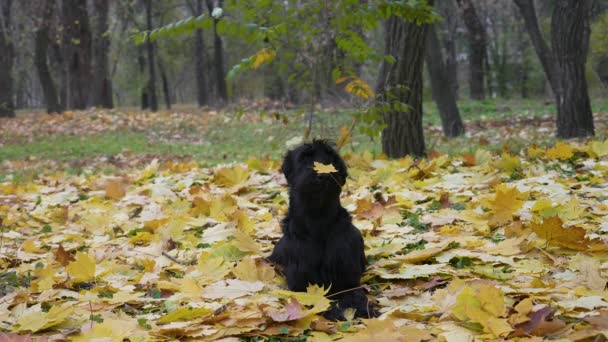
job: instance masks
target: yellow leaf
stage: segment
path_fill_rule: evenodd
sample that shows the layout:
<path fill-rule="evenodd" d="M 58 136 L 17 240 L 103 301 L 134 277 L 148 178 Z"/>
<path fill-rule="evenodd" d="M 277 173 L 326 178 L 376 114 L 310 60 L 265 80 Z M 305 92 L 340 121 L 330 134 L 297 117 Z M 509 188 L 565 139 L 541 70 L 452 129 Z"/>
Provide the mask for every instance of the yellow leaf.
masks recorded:
<path fill-rule="evenodd" d="M 275 278 L 276 274 L 273 267 L 263 262 L 257 262 L 253 257 L 249 256 L 242 259 L 232 271 L 233 274 L 238 278 L 245 281 L 255 282 L 256 281 L 261 281 L 265 283 L 270 283 Z"/>
<path fill-rule="evenodd" d="M 553 208 L 553 204 L 550 200 L 542 199 L 537 201 L 536 201 L 534 205 L 532 206 L 530 210 L 537 213 L 542 217 L 548 217 L 555 216 L 558 212 L 558 208 L 554 207 Z"/>
<path fill-rule="evenodd" d="M 75 256 L 75 261 L 69 263 L 66 269 L 67 273 L 77 282 L 87 282 L 93 280 L 95 275 L 96 267 L 96 263 L 94 257 L 88 254 L 82 252 L 78 252 Z"/>
<path fill-rule="evenodd" d="M 150 232 L 140 231 L 134 236 L 129 239 L 129 242 L 134 245 L 148 245 L 150 242 L 159 240 L 159 236 L 151 233 Z"/>
<path fill-rule="evenodd" d="M 371 341 L 378 342 L 417 341 L 431 341 L 436 339 L 429 331 L 421 329 L 413 325 L 398 327 L 397 328 L 391 319 L 388 318 L 383 320 L 375 319 L 364 320 L 366 328 L 356 332 L 355 334 L 344 335 L 344 338 L 339 341 L 348 342 L 367 342 Z"/>
<path fill-rule="evenodd" d="M 250 174 L 249 170 L 239 165 L 232 167 L 227 167 L 221 168 L 215 172 L 214 176 L 216 183 L 226 187 L 232 187 L 243 183 L 249 178 Z"/>
<path fill-rule="evenodd" d="M 219 221 L 227 222 L 232 215 L 237 209 L 237 203 L 235 199 L 228 194 L 223 195 L 225 196 L 215 198 L 211 201 L 209 211 L 209 216 Z"/>
<path fill-rule="evenodd" d="M 214 309 L 204 308 L 193 308 L 186 306 L 177 309 L 159 318 L 158 322 L 163 324 L 178 321 L 182 321 L 191 320 L 207 316 L 214 312 Z"/>
<path fill-rule="evenodd" d="M 344 86 L 345 91 L 349 93 L 364 99 L 366 100 L 374 97 L 375 93 L 369 85 L 364 81 L 358 78 L 354 78 L 353 80 L 346 84 L 345 88 Z"/>
<path fill-rule="evenodd" d="M 599 248 L 606 249 L 601 247 L 603 243 L 591 241 L 585 238 L 586 233 L 585 229 L 576 226 L 570 227 L 564 227 L 562 220 L 558 217 L 545 218 L 542 223 L 532 223 L 531 228 L 540 238 L 545 240 L 550 244 L 576 250 L 584 251 L 593 248 Z"/>
<path fill-rule="evenodd" d="M 272 292 L 288 298 L 295 298 L 300 304 L 314 306 L 309 310 L 302 316 L 319 313 L 324 311 L 330 307 L 330 300 L 324 296 L 329 292 L 329 287 L 326 291 L 323 287 L 316 285 L 309 285 L 307 288 L 307 292 L 295 292 L 284 290 L 276 290 Z"/>
<path fill-rule="evenodd" d="M 253 60 L 252 67 L 254 70 L 258 68 L 263 63 L 272 61 L 276 56 L 276 53 L 272 50 L 268 48 L 264 48 L 260 50 L 253 56 Z"/>
<path fill-rule="evenodd" d="M 115 181 L 110 181 L 106 183 L 105 188 L 106 197 L 116 200 L 120 200 L 121 199 L 126 195 L 126 191 L 125 186 L 121 181 L 117 180 Z"/>
<path fill-rule="evenodd" d="M 337 172 L 337 171 L 333 165 L 334 164 L 326 164 L 320 163 L 315 161 L 314 164 L 314 168 L 313 166 L 314 171 L 318 173 L 319 174 L 325 174 L 330 173 Z"/>
<path fill-rule="evenodd" d="M 572 198 L 567 201 L 558 207 L 557 215 L 564 221 L 569 221 L 578 219 L 585 210 L 585 207 L 581 206 L 579 200 L 575 198 Z"/>
<path fill-rule="evenodd" d="M 574 152 L 574 148 L 568 145 L 561 142 L 558 142 L 554 147 L 546 151 L 545 155 L 547 158 L 554 159 L 565 160 L 569 159 L 573 156 Z"/>
<path fill-rule="evenodd" d="M 103 323 L 96 323 L 92 325 L 92 329 L 83 331 L 77 335 L 70 335 L 70 341 L 76 342 L 99 341 L 122 341 L 126 339 L 133 341 L 141 341 L 146 339 L 129 339 L 132 336 L 137 336 L 136 333 L 148 335 L 150 333 L 140 330 L 138 325 L 135 322 L 124 319 L 104 319 Z"/>
<path fill-rule="evenodd" d="M 43 250 L 39 249 L 36 245 L 36 239 L 29 239 L 22 243 L 21 248 L 24 251 L 28 253 L 39 253 L 44 252 Z"/>
<path fill-rule="evenodd" d="M 499 184 L 496 188 L 495 198 L 489 202 L 492 210 L 489 222 L 490 226 L 499 226 L 507 223 L 511 221 L 514 213 L 523 206 L 523 202 L 517 198 L 522 194 L 514 187 L 509 187 L 504 184 Z"/>
<path fill-rule="evenodd" d="M 340 134 L 336 144 L 336 149 L 339 150 L 345 145 L 347 144 L 349 140 L 351 135 L 351 131 L 344 125 L 343 125 L 340 130 Z"/>
<path fill-rule="evenodd" d="M 32 284 L 36 289 L 39 293 L 45 290 L 51 289 L 55 283 L 54 277 L 58 271 L 48 264 L 47 267 L 40 269 L 36 269 L 35 273 L 36 275 L 36 280 L 33 281 Z"/>
<path fill-rule="evenodd" d="M 234 233 L 235 240 L 232 241 L 232 244 L 240 250 L 244 252 L 252 252 L 256 254 L 260 254 L 260 247 L 252 237 L 245 232 L 237 229 Z"/>
<path fill-rule="evenodd" d="M 456 303 L 451 307 L 451 311 L 457 319 L 467 322 L 468 321 L 479 323 L 483 326 L 484 332 L 492 334 L 496 338 L 507 335 L 512 329 L 506 320 L 501 318 L 506 312 L 503 293 L 492 284 L 482 283 L 476 283 L 469 286 L 465 286 L 456 298 Z"/>
<path fill-rule="evenodd" d="M 339 84 L 344 82 L 350 78 L 347 76 L 344 77 L 341 77 L 336 80 L 336 84 Z"/>
<path fill-rule="evenodd" d="M 495 166 L 502 171 L 506 173 L 513 173 L 514 171 L 521 170 L 521 161 L 519 157 L 518 156 L 514 156 L 507 153 L 503 153 L 500 160 L 495 163 Z"/>
<path fill-rule="evenodd" d="M 602 157 L 608 155 L 608 139 L 602 142 L 598 141 L 594 141 L 590 142 L 590 148 L 593 153 L 598 157 Z"/>
<path fill-rule="evenodd" d="M 32 313 L 21 317 L 18 319 L 16 324 L 10 328 L 15 332 L 26 332 L 28 331 L 34 333 L 55 326 L 64 322 L 74 311 L 74 307 L 70 306 L 53 306 L 49 311 L 45 313 L 41 311 Z"/>

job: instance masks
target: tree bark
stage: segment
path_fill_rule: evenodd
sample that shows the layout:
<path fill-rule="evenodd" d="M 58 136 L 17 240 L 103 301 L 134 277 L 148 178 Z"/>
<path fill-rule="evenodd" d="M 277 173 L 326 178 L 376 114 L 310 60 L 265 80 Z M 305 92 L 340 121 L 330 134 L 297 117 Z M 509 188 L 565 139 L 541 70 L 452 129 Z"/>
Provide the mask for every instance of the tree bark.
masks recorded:
<path fill-rule="evenodd" d="M 470 96 L 472 99 L 479 100 L 485 98 L 484 81 L 484 65 L 486 54 L 486 48 L 487 42 L 485 30 L 479 18 L 471 0 L 456 0 L 462 12 L 462 17 L 468 32 L 470 49 L 469 62 L 469 76 Z"/>
<path fill-rule="evenodd" d="M 110 2 L 107 0 L 93 0 L 95 11 L 95 23 L 96 33 L 93 42 L 93 50 L 94 66 L 93 77 L 92 104 L 99 107 L 109 108 L 113 108 L 112 84 L 109 72 L 108 59 L 108 54 L 110 50 L 110 40 L 108 20 L 109 6 Z"/>
<path fill-rule="evenodd" d="M 148 39 L 146 44 L 148 61 L 149 74 L 147 95 L 148 97 L 148 102 L 150 110 L 154 112 L 158 110 L 158 103 L 156 93 L 156 76 L 155 65 L 154 46 L 152 41 Z M 152 0 L 144 0 L 146 15 L 147 30 L 152 32 Z"/>
<path fill-rule="evenodd" d="M 0 4 L 0 117 L 15 117 L 14 104 L 13 97 L 14 93 L 12 72 L 14 60 L 14 48 L 11 35 L 11 12 L 12 0 L 3 0 Z"/>
<path fill-rule="evenodd" d="M 54 14 L 54 0 L 44 0 L 42 21 L 35 33 L 35 47 L 34 60 L 40 82 L 47 111 L 47 113 L 60 113 L 64 110 L 60 104 L 55 84 L 53 80 L 47 64 L 49 40 L 49 30 Z"/>
<path fill-rule="evenodd" d="M 67 100 L 68 108 L 75 109 L 85 109 L 89 101 L 92 65 L 91 60 L 91 51 L 92 37 L 90 27 L 86 1 L 78 0 L 62 0 L 62 6 L 63 20 L 65 36 L 63 43 L 63 48 L 67 65 L 67 85 L 68 91 Z"/>
<path fill-rule="evenodd" d="M 430 78 L 433 97 L 437 105 L 440 115 L 442 124 L 443 132 L 446 137 L 455 137 L 464 134 L 464 126 L 459 113 L 454 92 L 450 82 L 450 76 L 444 62 L 442 51 L 436 31 L 435 26 L 429 26 L 427 36 L 427 41 L 425 59 Z"/>
<path fill-rule="evenodd" d="M 585 75 L 585 66 L 589 47 L 590 27 L 590 17 L 593 0 L 559 0 L 555 2 L 551 25 L 552 35 L 552 46 L 557 67 L 560 71 L 558 75 L 558 82 L 560 86 L 560 91 L 557 95 L 557 135 L 561 138 L 569 138 L 593 136 L 594 132 L 593 116 L 590 103 Z"/>
<path fill-rule="evenodd" d="M 382 64 L 376 90 L 378 97 L 376 105 L 381 111 L 386 126 L 382 133 L 382 150 L 389 158 L 399 158 L 407 155 L 422 156 L 426 153 L 422 123 L 422 74 L 427 25 L 417 25 L 413 23 L 409 23 L 398 17 L 392 16 L 385 21 L 385 55 L 390 55 L 395 60 L 393 64 L 384 60 Z"/>
<path fill-rule="evenodd" d="M 557 137 L 564 138 L 586 137 L 594 135 L 594 125 L 585 76 L 585 65 L 589 44 L 590 26 L 589 22 L 593 0 L 559 0 L 555 1 L 551 25 L 551 40 L 553 51 L 548 47 L 541 34 L 536 15 L 536 11 L 532 0 L 514 0 L 524 19 L 527 30 L 554 94 L 557 107 Z"/>
<path fill-rule="evenodd" d="M 214 67 L 216 74 L 216 81 L 217 91 L 219 96 L 223 103 L 226 103 L 228 99 L 227 91 L 227 87 L 225 77 L 224 55 L 223 46 L 223 42 L 221 37 L 217 31 L 217 27 L 219 19 L 214 18 Z M 211 16 L 214 8 L 223 8 L 223 4 L 222 0 L 206 0 L 208 10 Z"/>
<path fill-rule="evenodd" d="M 209 101 L 209 93 L 207 76 L 205 68 L 205 57 L 206 59 L 202 28 L 195 31 L 195 63 L 196 73 L 197 95 L 197 99 L 199 107 L 208 105 Z M 198 16 L 203 14 L 203 0 L 196 0 L 194 15 Z"/>
<path fill-rule="evenodd" d="M 440 40 L 443 44 L 446 53 L 445 64 L 446 72 L 448 76 L 448 81 L 457 100 L 459 94 L 458 71 L 458 63 L 456 53 L 456 40 L 457 38 L 456 33 L 458 29 L 457 17 L 453 15 L 457 10 L 453 1 L 441 1 L 437 3 L 436 8 L 444 20 L 441 22 L 443 35 L 443 39 Z"/>
<path fill-rule="evenodd" d="M 143 47 L 139 47 L 138 50 L 138 58 L 137 58 L 139 69 L 140 74 L 143 80 L 145 78 L 145 74 L 146 62 Z M 141 110 L 145 110 L 149 108 L 148 85 L 148 81 L 143 85 L 141 85 Z"/>
<path fill-rule="evenodd" d="M 158 64 L 160 73 L 163 92 L 164 96 L 164 100 L 166 108 L 169 110 L 171 109 L 171 98 L 170 94 L 168 78 L 164 68 L 163 64 L 159 58 Z"/>
<path fill-rule="evenodd" d="M 555 94 L 559 92 L 560 85 L 557 76 L 558 72 L 554 57 L 550 49 L 543 38 L 540 29 L 533 0 L 514 0 L 514 2 L 518 8 L 524 20 L 525 26 L 547 78 Z"/>

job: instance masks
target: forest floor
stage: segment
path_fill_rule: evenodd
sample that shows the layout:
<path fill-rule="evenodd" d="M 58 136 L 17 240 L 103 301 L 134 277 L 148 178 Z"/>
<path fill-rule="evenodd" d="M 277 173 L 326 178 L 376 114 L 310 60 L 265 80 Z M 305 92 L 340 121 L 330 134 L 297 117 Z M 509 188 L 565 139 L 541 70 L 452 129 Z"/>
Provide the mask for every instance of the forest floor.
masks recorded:
<path fill-rule="evenodd" d="M 16 119 L 0 121 L 0 340 L 21 341 L 56 339 L 76 341 L 107 340 L 207 340 L 237 337 L 252 341 L 274 340 L 353 341 L 437 340 L 448 341 L 499 340 L 541 341 L 548 338 L 580 341 L 608 339 L 608 101 L 595 101 L 596 138 L 573 141 L 554 140 L 553 108 L 536 101 L 493 101 L 461 104 L 468 136 L 451 140 L 442 139 L 438 118 L 431 106 L 425 122 L 429 158 L 388 160 L 379 155 L 378 143 L 356 133 L 341 151 L 349 167 L 349 178 L 340 199 L 364 237 L 368 266 L 362 282 L 382 315 L 379 319 L 356 320 L 348 310 L 346 322 L 328 322 L 318 315 L 331 305 L 324 289 L 311 285 L 306 293 L 287 292 L 284 277 L 265 260 L 281 235 L 280 219 L 284 216 L 288 197 L 285 181 L 279 171 L 280 157 L 307 127 L 305 113 L 266 108 L 264 103 L 241 104 L 238 111 L 222 112 L 184 108 L 156 113 L 125 109 L 71 112 L 58 116 L 21 112 Z M 343 110 L 324 108 L 316 113 L 311 136 L 338 137 L 342 126 L 351 127 L 352 116 Z"/>
<path fill-rule="evenodd" d="M 263 101 L 242 103 L 222 111 L 184 106 L 152 113 L 130 108 L 68 112 L 61 115 L 49 115 L 39 112 L 21 112 L 16 119 L 2 121 L 0 125 L 0 179 L 11 173 L 18 179 L 23 177 L 30 178 L 42 172 L 59 170 L 71 173 L 92 172 L 113 172 L 118 169 L 146 164 L 153 160 L 194 160 L 205 166 L 244 161 L 251 157 L 278 159 L 285 152 L 287 142 L 297 142 L 308 127 L 307 111 L 285 110 L 280 104 Z M 555 105 L 536 100 L 510 100 L 464 101 L 460 103 L 461 114 L 466 125 L 466 136 L 449 140 L 442 136 L 440 119 L 433 102 L 425 103 L 424 124 L 427 150 L 452 155 L 471 153 L 481 146 L 490 151 L 507 150 L 516 151 L 531 144 L 542 146 L 555 143 Z M 316 109 L 310 136 L 337 140 L 342 126 L 351 128 L 354 110 L 330 107 Z M 381 149 L 379 140 L 361 134 L 355 125 L 353 136 L 344 151 L 359 153 L 367 150 L 377 155 Z M 593 100 L 597 138 L 603 139 L 608 136 L 608 100 Z"/>

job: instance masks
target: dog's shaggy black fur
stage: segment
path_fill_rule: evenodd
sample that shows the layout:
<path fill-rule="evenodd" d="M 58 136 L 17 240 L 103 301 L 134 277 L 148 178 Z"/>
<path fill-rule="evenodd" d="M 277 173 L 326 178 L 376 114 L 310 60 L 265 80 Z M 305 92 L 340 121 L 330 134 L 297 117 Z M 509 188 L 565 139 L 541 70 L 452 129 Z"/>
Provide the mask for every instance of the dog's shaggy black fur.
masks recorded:
<path fill-rule="evenodd" d="M 329 298 L 335 300 L 331 308 L 324 315 L 327 319 L 344 320 L 343 310 L 347 308 L 355 308 L 357 317 L 372 317 L 377 315 L 360 286 L 360 279 L 364 271 L 366 262 L 362 235 L 351 222 L 351 218 L 347 211 L 341 206 L 339 197 L 347 176 L 347 168 L 343 160 L 333 148 L 323 141 L 315 141 L 289 151 L 284 158 L 282 169 L 289 185 L 289 209 L 282 226 L 283 236 L 275 247 L 270 259 L 274 263 L 283 267 L 289 289 L 293 291 L 306 291 L 308 284 L 316 284 L 330 287 Z M 326 164 L 332 164 L 337 171 L 330 174 L 317 174 L 313 169 L 314 161 Z"/>

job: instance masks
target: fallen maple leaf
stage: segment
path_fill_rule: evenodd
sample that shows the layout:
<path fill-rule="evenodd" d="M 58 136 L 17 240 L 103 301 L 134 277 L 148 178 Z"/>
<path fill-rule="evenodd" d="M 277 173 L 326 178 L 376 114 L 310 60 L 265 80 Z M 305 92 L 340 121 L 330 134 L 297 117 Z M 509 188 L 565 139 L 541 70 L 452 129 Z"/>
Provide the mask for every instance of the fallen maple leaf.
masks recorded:
<path fill-rule="evenodd" d="M 90 255 L 83 252 L 78 252 L 75 257 L 75 260 L 71 262 L 66 266 L 66 270 L 69 275 L 77 282 L 85 282 L 93 280 L 95 275 L 96 265 L 95 259 Z"/>
<path fill-rule="evenodd" d="M 497 226 L 505 224 L 511 221 L 514 213 L 523 206 L 523 202 L 517 198 L 522 194 L 514 187 L 510 187 L 504 184 L 499 184 L 496 188 L 496 193 L 495 198 L 489 201 L 492 211 L 490 215 L 489 224 L 492 226 Z"/>
<path fill-rule="evenodd" d="M 314 164 L 313 168 L 316 173 L 321 174 L 329 174 L 337 171 L 333 165 L 334 164 L 325 164 L 318 162 L 315 161 Z"/>

